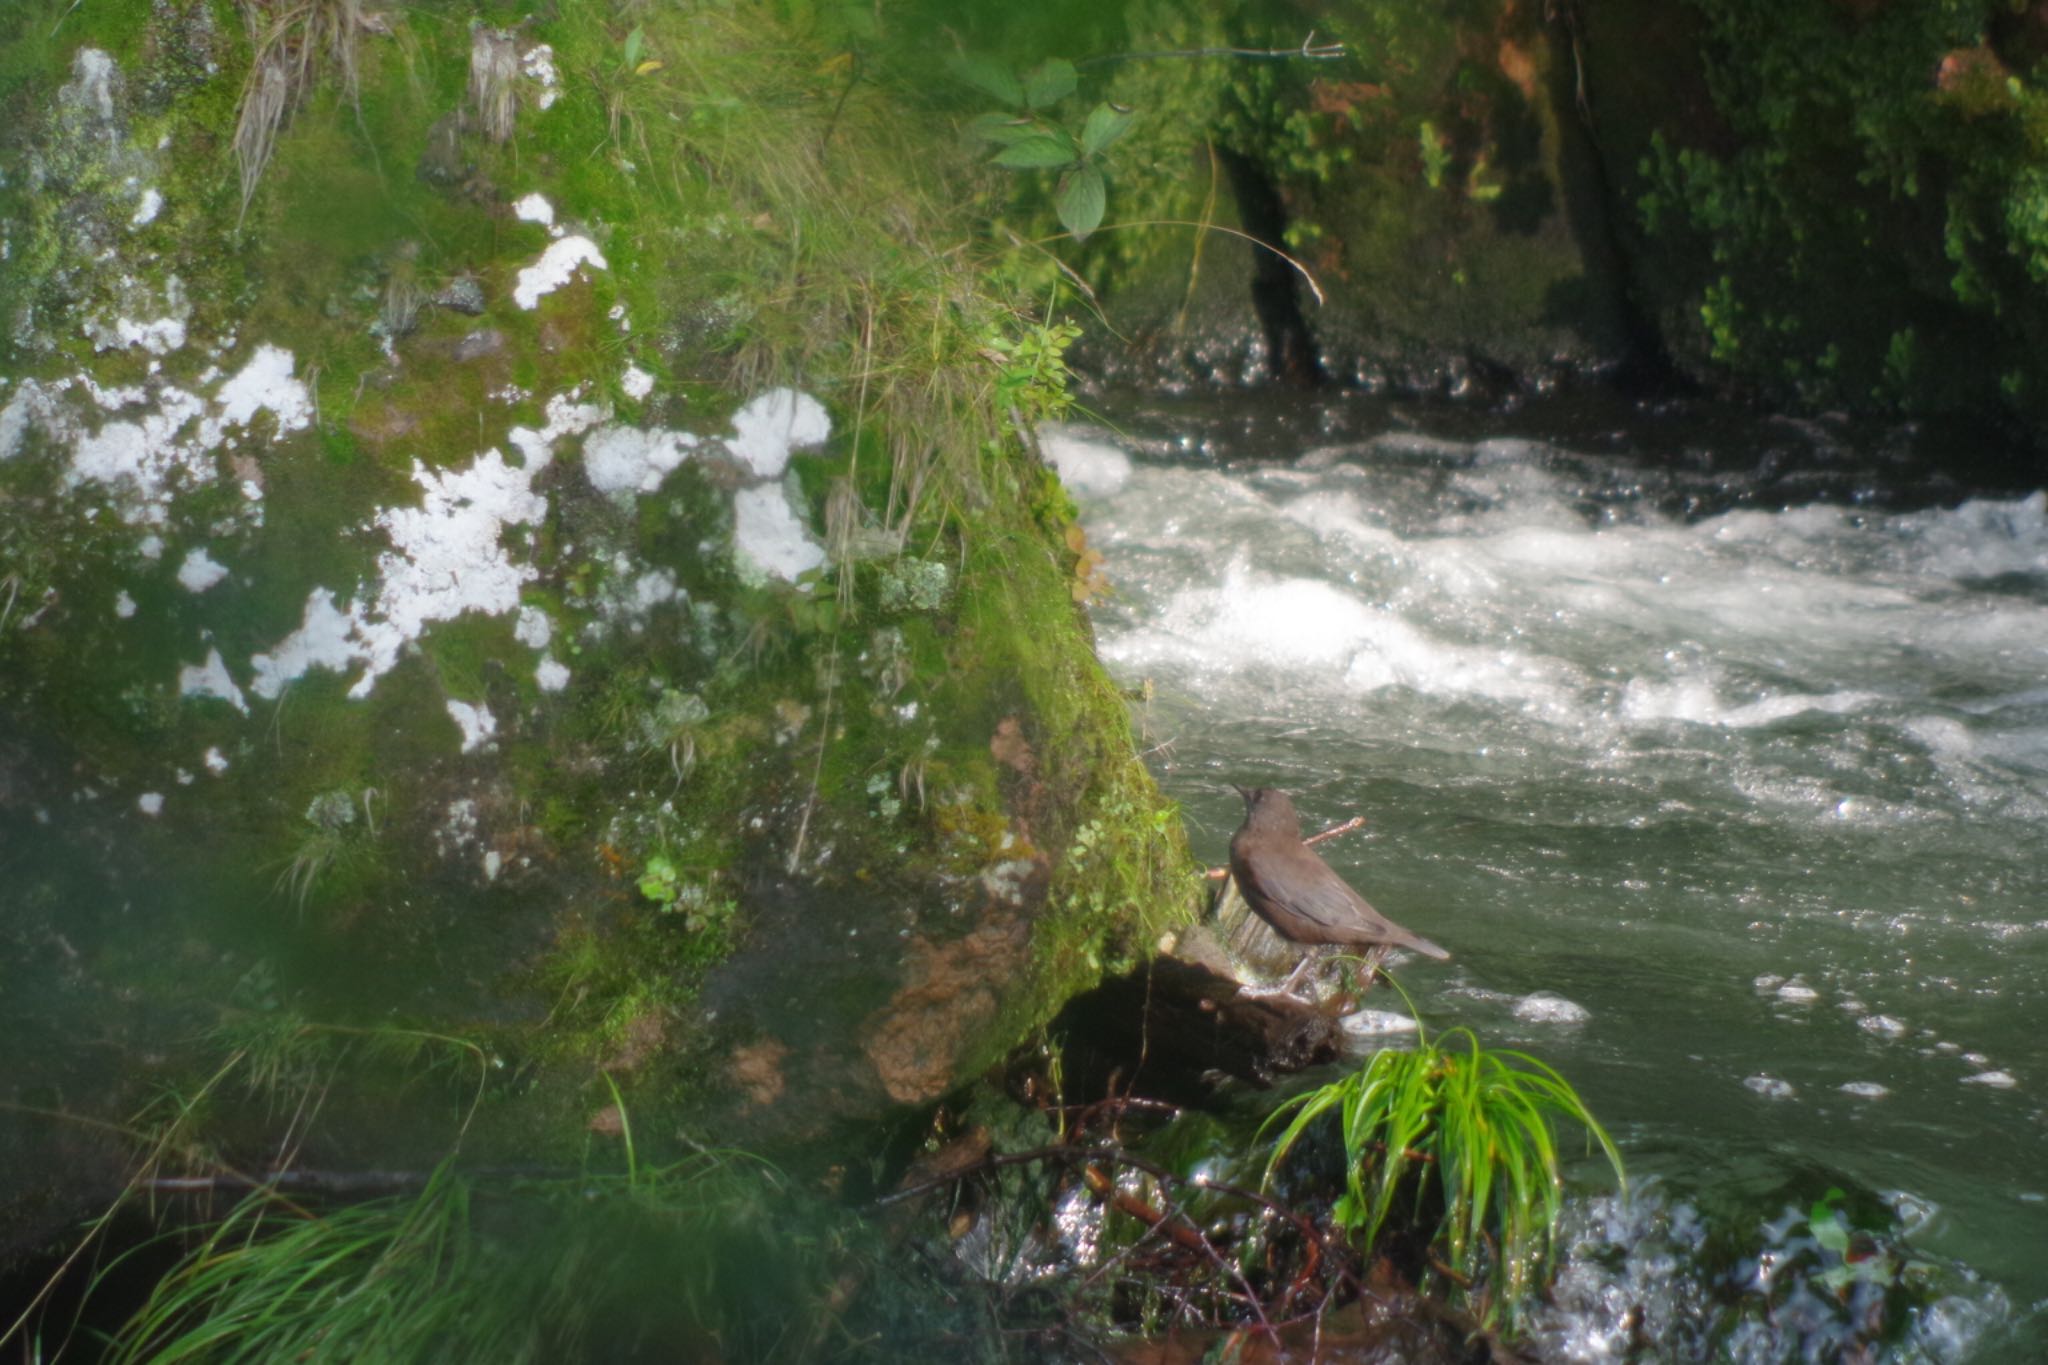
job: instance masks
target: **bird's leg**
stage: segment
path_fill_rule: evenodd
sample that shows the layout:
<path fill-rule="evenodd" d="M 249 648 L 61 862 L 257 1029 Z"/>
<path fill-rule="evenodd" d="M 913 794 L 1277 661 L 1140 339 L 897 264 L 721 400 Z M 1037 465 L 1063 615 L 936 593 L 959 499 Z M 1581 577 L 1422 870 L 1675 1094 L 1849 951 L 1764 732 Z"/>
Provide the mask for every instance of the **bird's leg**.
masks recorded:
<path fill-rule="evenodd" d="M 1326 949 L 1321 946 L 1310 948 L 1291 974 L 1277 989 L 1276 994 L 1292 995 L 1296 984 L 1304 974 L 1321 963 Z"/>

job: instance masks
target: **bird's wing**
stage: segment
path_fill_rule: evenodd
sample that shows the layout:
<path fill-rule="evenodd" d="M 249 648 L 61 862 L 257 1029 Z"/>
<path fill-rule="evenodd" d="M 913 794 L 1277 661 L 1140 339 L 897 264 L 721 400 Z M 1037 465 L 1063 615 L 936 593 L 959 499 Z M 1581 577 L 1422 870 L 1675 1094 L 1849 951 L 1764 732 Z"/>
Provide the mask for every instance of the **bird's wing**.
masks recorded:
<path fill-rule="evenodd" d="M 1326 927 L 1335 941 L 1368 944 L 1386 944 L 1410 948 L 1436 958 L 1448 958 L 1448 954 L 1438 946 L 1387 919 L 1339 875 L 1317 859 L 1320 876 L 1303 876 L 1299 885 L 1290 885 L 1292 909 Z"/>

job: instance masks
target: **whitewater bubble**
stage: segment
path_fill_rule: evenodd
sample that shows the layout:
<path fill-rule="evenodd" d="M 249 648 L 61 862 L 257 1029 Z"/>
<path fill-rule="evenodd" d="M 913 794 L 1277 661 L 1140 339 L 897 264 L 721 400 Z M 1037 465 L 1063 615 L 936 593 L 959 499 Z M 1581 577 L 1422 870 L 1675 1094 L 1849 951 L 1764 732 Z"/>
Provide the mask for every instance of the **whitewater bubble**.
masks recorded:
<path fill-rule="evenodd" d="M 1070 491 L 1083 496 L 1105 496 L 1121 490 L 1132 473 L 1132 461 L 1123 451 L 1086 429 L 1050 423 L 1038 431 L 1040 448 Z"/>
<path fill-rule="evenodd" d="M 1514 1018 L 1527 1022 L 1569 1024 L 1582 1023 L 1591 1017 L 1590 1010 L 1555 993 L 1539 991 L 1517 1000 L 1513 1008 Z"/>
<path fill-rule="evenodd" d="M 1339 1024 L 1347 1034 L 1357 1037 L 1375 1037 L 1416 1032 L 1419 1026 L 1412 1016 L 1391 1011 L 1359 1010 L 1343 1017 Z"/>

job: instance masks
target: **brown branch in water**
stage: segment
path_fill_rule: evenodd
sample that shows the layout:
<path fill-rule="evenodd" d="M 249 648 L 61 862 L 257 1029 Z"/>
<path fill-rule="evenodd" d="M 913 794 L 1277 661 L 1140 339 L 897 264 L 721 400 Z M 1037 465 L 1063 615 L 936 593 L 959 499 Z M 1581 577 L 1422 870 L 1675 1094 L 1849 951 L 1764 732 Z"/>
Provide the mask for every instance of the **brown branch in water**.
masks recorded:
<path fill-rule="evenodd" d="M 1355 830 L 1365 825 L 1367 821 L 1363 816 L 1354 816 L 1348 820 L 1324 830 L 1303 840 L 1305 845 L 1313 845 Z"/>
<path fill-rule="evenodd" d="M 950 1185 L 977 1173 L 1013 1166 L 1057 1162 L 1082 1166 L 1084 1182 L 1093 1163 L 1105 1162 L 1130 1167 L 1168 1184 L 1189 1184 L 1253 1204 L 1296 1225 L 1311 1247 L 1312 1266 L 1319 1265 L 1327 1248 L 1325 1235 L 1305 1216 L 1262 1193 L 1204 1177 L 1190 1180 L 1136 1154 L 1112 1147 L 1082 1147 L 1062 1144 L 1012 1153 L 992 1153 L 971 1164 L 927 1180 L 908 1185 L 872 1201 L 877 1209 L 902 1202 Z M 1151 1220 L 1131 1210 L 1126 1210 L 1151 1225 Z"/>
<path fill-rule="evenodd" d="M 1083 1163 L 1080 1168 L 1083 1182 L 1089 1190 L 1115 1208 L 1158 1232 L 1183 1249 L 1213 1254 L 1213 1249 L 1200 1231 L 1184 1220 L 1175 1223 L 1169 1214 L 1156 1208 L 1135 1194 L 1120 1188 L 1096 1164 Z"/>
<path fill-rule="evenodd" d="M 1117 53 L 1079 60 L 1073 64 L 1078 67 L 1124 61 L 1220 57 L 1236 57 L 1258 59 L 1300 59 L 1316 61 L 1335 60 L 1347 54 L 1345 44 L 1341 41 L 1317 43 L 1315 31 L 1311 30 L 1299 47 L 1258 49 L 1234 47 L 1216 47 Z"/>
<path fill-rule="evenodd" d="M 1363 816 L 1354 816 L 1348 820 L 1325 829 L 1304 839 L 1304 845 L 1313 845 L 1353 831 L 1364 826 L 1367 822 Z M 1230 875 L 1229 867 L 1226 866 L 1206 869 L 1205 876 L 1208 880 L 1222 880 Z"/>

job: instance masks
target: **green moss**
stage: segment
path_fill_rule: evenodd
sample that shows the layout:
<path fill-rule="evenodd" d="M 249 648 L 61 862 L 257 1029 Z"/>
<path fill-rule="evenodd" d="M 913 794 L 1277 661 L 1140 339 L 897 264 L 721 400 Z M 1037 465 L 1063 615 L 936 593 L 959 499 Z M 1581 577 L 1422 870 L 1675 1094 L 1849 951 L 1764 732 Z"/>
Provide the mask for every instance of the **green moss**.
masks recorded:
<path fill-rule="evenodd" d="M 321 1019 L 391 1018 L 490 1041 L 530 1066 L 480 1125 L 511 1151 L 572 1152 L 608 1067 L 660 1133 L 689 1127 L 722 1077 L 697 1000 L 780 891 L 877 921 L 908 906 L 936 944 L 960 932 L 944 889 L 1021 855 L 1047 857 L 1056 877 L 1026 978 L 1000 982 L 1003 1011 L 970 1041 L 973 1064 L 997 1055 L 1103 966 L 1139 950 L 1182 904 L 1184 852 L 1132 751 L 1123 706 L 1091 661 L 1058 486 L 1008 435 L 1009 408 L 1040 417 L 1065 398 L 1056 327 L 1013 308 L 975 232 L 985 184 L 943 121 L 904 123 L 901 91 L 848 75 L 836 52 L 760 17 L 662 9 L 634 14 L 661 69 L 627 70 L 612 5 L 567 0 L 524 29 L 555 44 L 566 96 L 552 111 L 525 108 L 511 145 L 467 144 L 477 177 L 449 188 L 414 174 L 429 129 L 462 99 L 469 31 L 433 7 L 393 16 L 398 34 L 364 38 L 358 100 L 329 80 L 293 113 L 243 221 L 226 138 L 247 48 L 239 23 L 225 29 L 226 71 L 147 116 L 173 137 L 164 158 L 166 214 L 134 264 L 187 282 L 195 344 L 163 360 L 163 379 L 205 391 L 203 350 L 233 334 L 223 369 L 260 340 L 289 348 L 318 402 L 314 429 L 273 445 L 262 431 L 237 448 L 263 482 L 262 523 L 228 531 L 246 470 L 174 508 L 168 557 L 203 538 L 236 576 L 203 596 L 136 581 L 137 622 L 113 625 L 110 595 L 134 573 L 131 533 L 88 520 L 45 459 L 12 463 L 4 493 L 38 515 L 0 523 L 26 601 L 54 590 L 77 624 L 1 639 L 0 702 L 64 729 L 64 745 L 107 779 L 163 782 L 166 753 L 188 766 L 211 744 L 232 763 L 173 802 L 145 850 L 179 896 L 123 949 L 123 963 L 169 1000 L 181 990 L 163 945 L 218 942 L 273 964 L 278 990 Z M 713 438 L 767 384 L 796 384 L 831 405 L 835 440 L 794 466 L 802 500 L 846 555 L 805 583 L 742 587 L 728 553 L 733 473 L 706 459 L 630 505 L 591 491 L 569 447 L 538 482 L 550 513 L 518 555 L 538 573 L 522 597 L 550 613 L 569 690 L 541 694 L 509 616 L 436 621 L 362 700 L 346 695 L 359 673 L 310 672 L 245 720 L 224 703 L 177 700 L 175 670 L 217 645 L 238 677 L 296 627 L 315 587 L 346 603 L 368 592 L 390 547 L 372 512 L 418 501 L 414 464 L 460 467 L 564 393 L 610 394 L 627 359 L 661 374 L 649 418 Z M 505 207 L 529 187 L 602 241 L 610 266 L 522 311 L 510 283 L 548 239 Z M 819 987 L 836 1039 L 848 1037 L 900 984 L 882 967 Z M 484 316 L 393 307 L 465 273 L 484 284 Z M 494 745 L 460 755 L 447 701 L 488 704 L 500 727 Z M 685 596 L 630 617 L 617 608 L 638 574 L 669 571 Z M 1013 715 L 1037 758 L 1032 783 L 990 754 L 991 736 Z M 458 361 L 453 344 L 480 326 L 505 336 L 496 356 Z M 659 858 L 675 893 L 652 899 L 635 886 Z M 344 799 L 363 814 L 340 826 L 307 815 Z M 147 361 L 120 356 L 95 372 L 141 380 Z M 54 217 L 19 242 L 64 251 Z M 220 990 L 227 951 L 191 977 Z"/>
<path fill-rule="evenodd" d="M 2048 105 L 2031 74 L 2005 67 L 1980 11 L 1947 6 L 1781 7 L 1746 0 L 1696 0 L 1683 17 L 1695 40 L 1681 56 L 1636 40 L 1647 27 L 1668 27 L 1663 8 L 1618 6 L 1593 19 L 1591 79 L 1612 94 L 1600 113 L 1603 139 L 1630 161 L 1646 277 L 1681 361 L 1702 363 L 1779 401 L 1910 411 L 2029 411 L 1996 386 L 2007 355 L 2036 352 L 2048 330 L 2032 271 L 2043 217 L 2034 211 Z M 1630 63 L 1654 73 L 1655 99 L 1610 76 L 1599 55 L 1631 49 Z M 1901 366 L 1896 336 L 1942 334 L 1943 346 Z M 1670 99 L 1667 92 L 1691 86 L 1705 97 Z"/>

